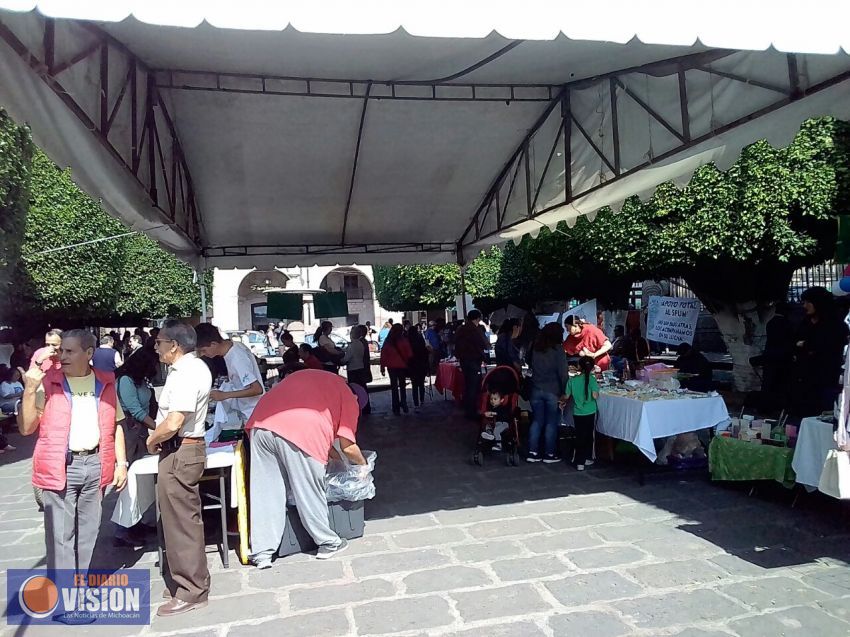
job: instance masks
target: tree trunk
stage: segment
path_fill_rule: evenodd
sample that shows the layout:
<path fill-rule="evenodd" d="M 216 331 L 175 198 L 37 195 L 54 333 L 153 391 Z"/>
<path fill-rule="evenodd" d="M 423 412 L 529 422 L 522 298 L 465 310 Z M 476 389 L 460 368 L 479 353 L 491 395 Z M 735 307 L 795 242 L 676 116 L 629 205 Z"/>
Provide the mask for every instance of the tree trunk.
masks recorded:
<path fill-rule="evenodd" d="M 768 302 L 758 301 L 732 303 L 713 301 L 706 304 L 716 321 L 733 361 L 733 381 L 735 390 L 743 392 L 755 391 L 761 389 L 761 380 L 749 360 L 763 352 L 766 340 L 766 325 L 775 312 L 774 304 Z"/>

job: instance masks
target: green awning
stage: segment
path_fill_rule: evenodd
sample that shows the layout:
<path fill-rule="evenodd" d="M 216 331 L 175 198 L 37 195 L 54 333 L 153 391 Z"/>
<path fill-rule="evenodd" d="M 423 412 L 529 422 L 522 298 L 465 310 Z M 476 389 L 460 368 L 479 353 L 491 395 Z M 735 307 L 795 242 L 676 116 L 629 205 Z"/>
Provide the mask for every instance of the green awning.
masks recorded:
<path fill-rule="evenodd" d="M 278 319 L 299 320 L 303 320 L 303 295 L 287 293 L 272 292 L 267 294 L 267 316 Z"/>
<path fill-rule="evenodd" d="M 347 297 L 344 292 L 332 292 L 330 293 L 320 293 L 314 294 L 314 309 L 316 318 L 327 318 L 346 317 L 348 314 L 348 306 Z"/>

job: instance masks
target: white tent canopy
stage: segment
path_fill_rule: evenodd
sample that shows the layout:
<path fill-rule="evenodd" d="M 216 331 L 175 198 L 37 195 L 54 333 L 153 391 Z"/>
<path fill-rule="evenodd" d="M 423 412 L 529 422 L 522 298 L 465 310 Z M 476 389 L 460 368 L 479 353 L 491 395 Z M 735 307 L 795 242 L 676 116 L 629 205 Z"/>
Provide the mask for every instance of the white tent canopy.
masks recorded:
<path fill-rule="evenodd" d="M 789 2 L 763 2 L 638 1 L 597 4 L 569 2 L 396 2 L 388 0 L 319 3 L 131 0 L 0 0 L 0 79 L 0 106 L 32 127 L 34 139 L 59 165 L 68 165 L 79 184 L 131 227 L 145 231 L 181 257 L 211 266 L 265 267 L 312 264 L 466 262 L 482 248 L 619 203 L 630 194 L 648 195 L 663 181 L 685 182 L 697 166 L 713 160 L 723 169 L 736 159 L 742 147 L 760 138 L 786 145 L 805 118 L 827 114 L 850 120 L 850 2 L 809 2 L 804 12 Z"/>

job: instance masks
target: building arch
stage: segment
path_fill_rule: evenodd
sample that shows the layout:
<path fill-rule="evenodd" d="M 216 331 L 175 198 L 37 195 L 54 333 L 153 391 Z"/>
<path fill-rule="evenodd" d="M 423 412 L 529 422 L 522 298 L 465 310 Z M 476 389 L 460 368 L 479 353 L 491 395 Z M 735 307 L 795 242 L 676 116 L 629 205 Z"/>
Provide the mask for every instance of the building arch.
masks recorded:
<path fill-rule="evenodd" d="M 237 289 L 237 302 L 239 310 L 239 330 L 258 329 L 264 329 L 270 320 L 277 322 L 276 317 L 268 317 L 266 312 L 268 292 L 285 289 L 289 279 L 287 275 L 277 270 L 254 270 L 247 273 L 240 282 Z"/>
<path fill-rule="evenodd" d="M 331 269 L 324 275 L 319 286 L 323 290 L 330 292 L 345 292 L 348 299 L 348 316 L 328 319 L 338 328 L 369 322 L 374 326 L 376 319 L 376 302 L 373 282 L 367 272 L 355 266 L 338 266 Z"/>

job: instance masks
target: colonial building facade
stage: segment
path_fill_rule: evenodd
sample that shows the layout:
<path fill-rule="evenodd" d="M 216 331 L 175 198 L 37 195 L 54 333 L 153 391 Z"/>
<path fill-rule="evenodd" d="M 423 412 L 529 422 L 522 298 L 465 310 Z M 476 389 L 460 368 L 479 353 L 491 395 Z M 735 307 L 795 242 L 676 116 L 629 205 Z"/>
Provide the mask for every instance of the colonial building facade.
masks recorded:
<path fill-rule="evenodd" d="M 384 310 L 379 304 L 374 293 L 374 279 L 371 266 L 321 266 L 281 268 L 270 270 L 228 269 L 215 269 L 211 320 L 222 330 L 249 330 L 262 328 L 272 321 L 277 322 L 281 319 L 267 315 L 267 294 L 272 291 L 303 295 L 303 327 L 308 329 L 318 325 L 314 312 L 312 294 L 320 292 L 345 292 L 348 299 L 348 316 L 328 319 L 338 328 L 368 321 L 373 325 L 382 325 L 388 318 L 399 319 L 401 314 Z"/>

